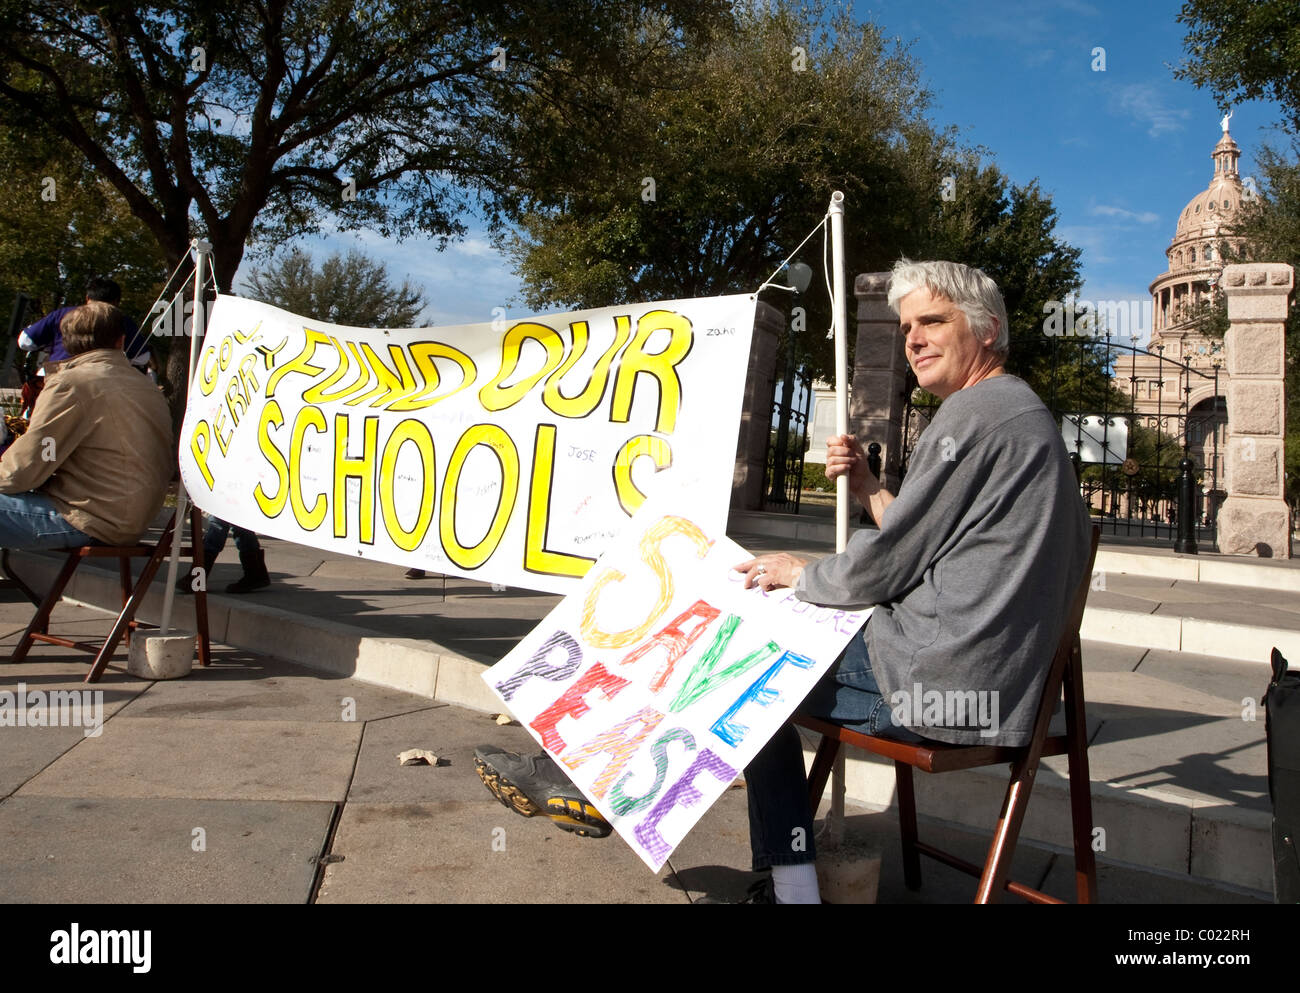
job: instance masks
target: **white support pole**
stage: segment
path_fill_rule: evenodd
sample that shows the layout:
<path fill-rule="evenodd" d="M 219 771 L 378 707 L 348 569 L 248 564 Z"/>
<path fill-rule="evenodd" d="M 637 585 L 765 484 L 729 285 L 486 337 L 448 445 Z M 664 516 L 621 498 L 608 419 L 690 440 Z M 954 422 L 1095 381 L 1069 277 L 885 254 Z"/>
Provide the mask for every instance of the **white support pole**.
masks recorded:
<path fill-rule="evenodd" d="M 835 361 L 835 397 L 836 433 L 842 435 L 848 433 L 847 373 L 847 340 L 845 317 L 847 304 L 844 280 L 844 194 L 836 190 L 832 195 L 829 211 L 831 225 L 834 347 Z M 836 551 L 841 554 L 847 546 L 850 496 L 847 475 L 837 477 L 836 498 Z"/>
<path fill-rule="evenodd" d="M 210 266 L 211 244 L 197 238 L 190 244 L 194 259 L 194 298 L 192 314 L 186 395 L 188 399 L 188 387 L 192 383 L 205 330 L 206 310 L 203 303 L 203 295 L 206 278 L 206 268 Z M 180 552 L 187 521 L 188 498 L 183 481 L 178 481 L 175 521 L 165 589 L 159 636 L 166 636 L 169 630 L 174 599 Z M 205 563 L 205 568 L 210 571 L 211 563 Z M 195 540 L 200 540 L 200 536 L 195 535 Z"/>
<path fill-rule="evenodd" d="M 832 326 L 834 337 L 836 434 L 848 434 L 847 371 L 847 335 L 845 325 L 847 298 L 844 277 L 844 193 L 836 190 L 832 195 L 829 209 L 832 255 Z M 823 834 L 825 847 L 835 848 L 843 837 L 845 785 L 844 752 L 841 748 L 833 767 L 831 783 L 831 805 Z M 836 481 L 836 553 L 842 553 L 847 546 L 850 499 L 847 476 L 841 474 Z"/>

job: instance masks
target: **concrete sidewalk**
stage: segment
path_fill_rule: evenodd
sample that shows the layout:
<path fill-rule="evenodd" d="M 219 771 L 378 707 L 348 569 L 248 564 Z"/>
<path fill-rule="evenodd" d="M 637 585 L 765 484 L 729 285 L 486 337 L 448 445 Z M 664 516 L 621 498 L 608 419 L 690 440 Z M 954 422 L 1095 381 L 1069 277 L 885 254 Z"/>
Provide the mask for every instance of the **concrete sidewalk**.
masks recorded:
<path fill-rule="evenodd" d="M 111 715 L 100 738 L 83 738 L 79 729 L 0 728 L 0 842 L 5 842 L 0 900 L 156 900 L 399 901 L 403 900 L 684 902 L 700 895 L 736 897 L 750 878 L 743 788 L 731 790 L 694 830 L 656 881 L 621 841 L 592 842 L 508 813 L 480 785 L 469 761 L 475 744 L 533 747 L 523 728 L 498 728 L 484 713 L 499 708 L 480 678 L 559 598 L 448 577 L 405 580 L 402 567 L 351 559 L 272 540 L 265 543 L 273 587 L 248 596 L 209 596 L 218 664 L 181 682 L 148 684 L 111 669 L 101 684 Z M 1267 680 L 1266 664 L 1089 640 L 1084 647 L 1096 824 L 1106 832 L 1101 895 L 1109 902 L 1227 902 L 1269 899 L 1271 866 L 1262 720 L 1242 720 L 1243 699 L 1259 697 Z M 927 889 L 912 895 L 901 886 L 893 815 L 879 813 L 892 797 L 892 774 L 879 762 L 849 764 L 849 794 L 867 800 L 852 823 L 885 853 L 881 901 L 968 901 L 974 882 L 943 867 L 926 865 Z M 1060 815 L 1066 800 L 1063 757 L 1045 763 L 1027 819 L 1018 877 L 1070 898 L 1072 864 Z M 973 861 L 982 861 L 984 842 L 958 825 L 993 823 L 1001 793 L 997 770 L 918 779 L 918 806 Z M 0 665 L 0 689 L 75 689 L 85 663 L 60 649 L 39 645 L 26 665 Z M 736 540 L 751 548 L 826 552 L 824 540 L 744 518 Z M 1250 621 L 1239 586 L 1193 587 L 1184 599 Z M 1109 573 L 1107 596 L 1163 596 L 1182 581 Z M 68 595 L 86 603 L 113 604 L 114 575 L 83 567 Z M 0 594 L 0 625 L 11 648 L 32 611 L 16 594 Z M 57 563 L 49 556 L 14 556 L 18 571 L 43 590 Z M 1300 613 L 1300 595 L 1274 591 L 1259 607 L 1273 622 Z M 64 603 L 55 624 L 107 629 L 106 615 Z M 396 766 L 398 750 L 429 747 L 451 762 L 438 768 Z M 218 591 L 240 574 L 230 546 L 214 568 L 210 588 Z M 91 865 L 118 867 L 89 891 Z M 159 581 L 143 617 L 156 616 L 163 586 Z M 198 827 L 207 839 L 206 852 L 193 852 Z M 49 839 L 50 852 L 36 853 L 32 838 Z M 345 697 L 356 701 L 355 720 L 345 719 Z M 1159 602 L 1129 611 L 1158 616 Z"/>
<path fill-rule="evenodd" d="M 24 665 L 0 664 L 0 686 L 10 691 L 102 690 L 105 721 L 98 736 L 81 727 L 0 727 L 0 902 L 80 903 L 193 902 L 615 902 L 684 904 L 706 896 L 736 900 L 751 882 L 744 788 L 739 783 L 703 818 L 660 873 L 652 874 L 619 838 L 595 841 L 569 835 L 541 819 L 526 820 L 507 811 L 482 786 L 472 769 L 473 745 L 485 742 L 531 750 L 531 738 L 517 725 L 501 727 L 482 713 L 233 649 L 217 648 L 213 666 L 181 681 L 149 683 L 112 668 L 94 687 L 81 684 L 87 665 L 57 647 L 38 645 Z M 891 903 L 968 902 L 975 882 L 945 867 L 926 865 L 924 890 L 912 894 L 902 885 L 894 814 L 850 806 L 850 839 L 884 853 L 879 899 Z M 1207 886 L 1170 874 L 1102 865 L 1099 888 L 1105 901 L 1189 903 L 1258 902 L 1260 895 Z M 1072 885 L 1072 859 L 1039 846 L 1021 844 L 1016 875 L 1068 900 Z M 55 614 L 58 629 L 94 638 L 110 623 L 101 612 L 63 605 Z M 977 861 L 984 850 L 982 838 L 924 820 L 936 840 Z M 0 602 L 0 650 L 11 651 L 29 612 L 24 602 Z M 442 759 L 438 766 L 398 766 L 396 754 L 410 747 L 430 748 Z"/>

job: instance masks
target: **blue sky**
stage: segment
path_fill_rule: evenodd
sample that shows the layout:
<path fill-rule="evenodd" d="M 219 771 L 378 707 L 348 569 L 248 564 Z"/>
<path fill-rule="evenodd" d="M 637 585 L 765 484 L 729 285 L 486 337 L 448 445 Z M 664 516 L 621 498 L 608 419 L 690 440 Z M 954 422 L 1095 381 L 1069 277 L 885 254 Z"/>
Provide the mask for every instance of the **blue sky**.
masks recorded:
<path fill-rule="evenodd" d="M 987 147 L 992 159 L 1018 184 L 1037 178 L 1058 209 L 1057 236 L 1081 249 L 1085 299 L 1147 299 L 1149 283 L 1167 267 L 1164 256 L 1183 206 L 1210 183 L 1212 168 L 1210 152 L 1220 137 L 1220 113 L 1210 93 L 1175 79 L 1171 68 L 1183 59 L 1184 26 L 1176 21 L 1181 1 L 1089 2 L 1082 0 L 995 0 L 973 4 L 945 0 L 877 2 L 855 4 L 855 11 L 880 23 L 889 35 L 909 40 L 935 95 L 933 121 L 958 124 L 967 143 Z M 1234 108 L 1229 128 L 1242 150 L 1241 175 L 1252 176 L 1255 150 L 1266 138 L 1278 143 L 1276 106 L 1254 101 Z M 1096 48 L 1105 49 L 1105 71 L 1093 71 Z"/>
<path fill-rule="evenodd" d="M 967 0 L 861 0 L 853 5 L 856 15 L 880 23 L 886 35 L 908 42 L 934 95 L 931 120 L 961 127 L 964 144 L 981 146 L 1015 184 L 1037 179 L 1058 208 L 1057 236 L 1083 250 L 1084 299 L 1147 299 L 1147 285 L 1166 267 L 1163 252 L 1172 237 L 1179 212 L 1211 180 L 1210 152 L 1220 135 L 1220 113 L 1209 93 L 1174 79 L 1171 68 L 1182 59 L 1183 26 L 1175 21 L 1182 3 L 1175 0 L 994 0 L 972 4 Z M 398 244 L 364 232 L 303 241 L 313 254 L 358 247 L 385 262 L 393 274 L 424 286 L 432 302 L 425 317 L 434 324 L 492 321 L 494 307 L 505 306 L 511 316 L 524 314 L 518 281 L 481 229 L 441 253 L 417 238 Z M 1267 138 L 1279 145 L 1277 107 L 1255 101 L 1235 108 L 1230 131 L 1242 149 L 1241 175 L 1253 174 L 1254 152 Z M 1094 71 L 1097 47 L 1105 50 L 1105 70 Z M 854 223 L 855 204 L 847 204 L 847 223 Z"/>

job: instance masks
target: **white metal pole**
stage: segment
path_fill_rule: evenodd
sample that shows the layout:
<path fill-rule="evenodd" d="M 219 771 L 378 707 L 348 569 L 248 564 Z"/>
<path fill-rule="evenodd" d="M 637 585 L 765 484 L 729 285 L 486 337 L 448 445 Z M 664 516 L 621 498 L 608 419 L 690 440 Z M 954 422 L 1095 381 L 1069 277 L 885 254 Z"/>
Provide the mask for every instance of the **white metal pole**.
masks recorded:
<path fill-rule="evenodd" d="M 836 190 L 832 195 L 828 212 L 831 226 L 833 315 L 832 326 L 834 337 L 836 434 L 848 434 L 847 371 L 847 335 L 845 325 L 847 298 L 844 277 L 844 193 Z M 838 845 L 843 836 L 845 784 L 844 750 L 840 749 L 833 767 L 831 786 L 831 805 L 824 832 L 827 848 Z M 836 481 L 836 553 L 842 553 L 847 546 L 850 496 L 847 476 L 841 474 Z"/>
<path fill-rule="evenodd" d="M 846 290 L 844 283 L 844 194 L 836 190 L 832 195 L 829 211 L 831 227 L 834 349 L 835 361 L 835 406 L 837 434 L 848 434 L 847 373 L 847 338 L 845 326 Z M 841 554 L 847 546 L 850 495 L 847 476 L 842 475 L 837 479 L 836 496 L 836 551 Z"/>
<path fill-rule="evenodd" d="M 191 244 L 194 260 L 194 298 L 192 314 L 186 396 L 188 401 L 188 387 L 192 384 L 205 327 L 206 310 L 203 301 L 206 274 L 205 265 L 209 263 L 211 244 L 196 238 Z M 163 636 L 168 635 L 174 598 L 180 551 L 187 522 L 188 498 L 182 479 L 178 483 L 175 522 L 165 588 L 163 608 L 159 634 Z M 210 572 L 211 563 L 205 563 L 205 568 Z M 202 536 L 194 535 L 195 541 L 200 540 Z"/>

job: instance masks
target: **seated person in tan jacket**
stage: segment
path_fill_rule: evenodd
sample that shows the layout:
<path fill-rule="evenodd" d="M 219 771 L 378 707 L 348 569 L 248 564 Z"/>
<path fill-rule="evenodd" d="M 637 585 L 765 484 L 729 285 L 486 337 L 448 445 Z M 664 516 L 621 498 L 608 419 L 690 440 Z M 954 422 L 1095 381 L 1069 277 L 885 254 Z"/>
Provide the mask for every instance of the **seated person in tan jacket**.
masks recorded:
<path fill-rule="evenodd" d="M 36 549 L 79 547 L 97 542 L 112 545 L 135 544 L 160 509 L 176 465 L 176 451 L 167 404 L 153 382 L 133 369 L 122 350 L 124 314 L 113 305 L 93 301 L 66 314 L 60 329 L 70 358 L 48 381 L 27 431 L 12 444 L 0 461 L 0 547 Z"/>

